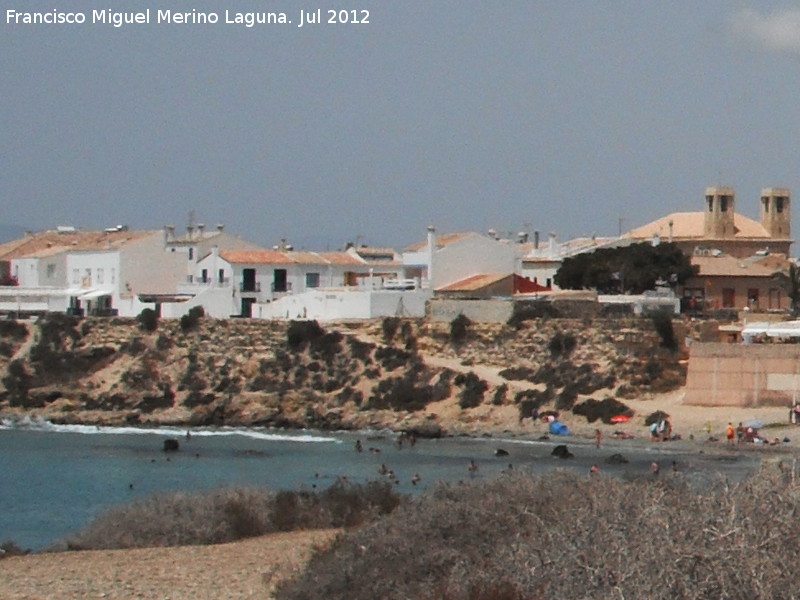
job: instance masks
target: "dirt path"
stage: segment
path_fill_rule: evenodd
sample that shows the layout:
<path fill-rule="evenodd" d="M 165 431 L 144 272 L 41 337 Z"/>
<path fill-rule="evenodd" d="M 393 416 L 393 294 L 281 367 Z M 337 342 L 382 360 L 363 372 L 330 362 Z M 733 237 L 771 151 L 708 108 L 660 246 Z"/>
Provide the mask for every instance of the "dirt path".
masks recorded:
<path fill-rule="evenodd" d="M 259 600 L 273 598 L 274 584 L 303 568 L 315 547 L 329 543 L 339 530 L 316 530 L 275 534 L 223 545 L 100 551 L 68 552 L 11 557 L 0 560 L 0 598 L 7 600 L 66 600 L 92 598 L 102 598 L 114 600 L 142 599 L 197 600 Z"/>

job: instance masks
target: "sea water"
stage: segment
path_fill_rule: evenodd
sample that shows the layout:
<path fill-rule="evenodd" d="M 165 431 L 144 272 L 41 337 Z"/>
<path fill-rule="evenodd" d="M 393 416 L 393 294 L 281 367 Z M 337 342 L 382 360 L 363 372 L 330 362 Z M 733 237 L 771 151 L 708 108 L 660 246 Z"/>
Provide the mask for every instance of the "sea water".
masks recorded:
<path fill-rule="evenodd" d="M 706 477 L 714 473 L 739 477 L 754 470 L 757 459 L 740 455 L 724 460 L 685 454 L 666 444 L 621 450 L 630 462 L 612 466 L 603 462 L 615 449 L 607 447 L 596 449 L 589 441 L 566 438 L 557 440 L 477 438 L 420 439 L 413 445 L 400 443 L 391 432 L 323 432 L 236 428 L 201 429 L 67 426 L 28 421 L 0 424 L 0 541 L 12 540 L 24 548 L 40 550 L 89 523 L 92 518 L 108 508 L 160 492 L 205 490 L 225 486 L 264 486 L 273 489 L 322 489 L 342 477 L 357 483 L 386 478 L 402 493 L 419 494 L 440 482 L 480 481 L 497 477 L 510 470 L 545 473 L 560 467 L 586 472 L 592 464 L 599 464 L 604 473 L 635 476 L 648 474 L 650 462 L 656 459 L 666 472 L 674 460 L 685 474 Z M 550 455 L 556 443 L 567 443 L 576 457 L 561 461 Z M 181 448 L 176 452 L 164 452 L 164 439 L 177 439 Z M 360 439 L 363 451 L 355 451 L 355 441 Z M 477 471 L 468 469 L 471 459 L 478 466 Z"/>

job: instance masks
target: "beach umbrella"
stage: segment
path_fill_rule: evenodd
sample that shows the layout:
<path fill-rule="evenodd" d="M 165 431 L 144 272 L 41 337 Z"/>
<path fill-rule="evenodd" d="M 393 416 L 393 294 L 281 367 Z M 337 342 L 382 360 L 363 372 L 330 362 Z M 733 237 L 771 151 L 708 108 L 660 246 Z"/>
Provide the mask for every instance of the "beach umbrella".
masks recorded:
<path fill-rule="evenodd" d="M 749 427 L 754 429 L 758 429 L 764 426 L 764 424 L 761 420 L 757 419 L 753 419 L 746 421 L 744 424 L 745 427 Z"/>
<path fill-rule="evenodd" d="M 610 418 L 611 423 L 620 423 L 629 421 L 630 417 L 626 415 L 616 415 Z"/>

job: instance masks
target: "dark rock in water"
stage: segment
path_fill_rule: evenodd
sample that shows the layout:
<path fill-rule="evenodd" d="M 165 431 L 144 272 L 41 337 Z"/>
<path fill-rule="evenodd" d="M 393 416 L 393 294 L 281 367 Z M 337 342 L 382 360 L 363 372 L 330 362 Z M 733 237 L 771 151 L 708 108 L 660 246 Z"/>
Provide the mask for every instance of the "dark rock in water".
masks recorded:
<path fill-rule="evenodd" d="M 611 455 L 607 458 L 605 462 L 609 464 L 625 464 L 629 462 L 621 453 L 616 453 Z"/>
<path fill-rule="evenodd" d="M 171 452 L 178 451 L 180 446 L 178 440 L 173 438 L 170 438 L 163 441 L 163 450 L 166 452 Z"/>
<path fill-rule="evenodd" d="M 560 458 L 564 459 L 569 458 L 573 458 L 574 456 L 568 449 L 565 444 L 561 444 L 556 446 L 551 453 L 551 455 Z"/>
<path fill-rule="evenodd" d="M 788 443 L 790 442 L 790 438 L 786 437 L 784 437 L 782 441 L 784 442 L 782 443 Z"/>
<path fill-rule="evenodd" d="M 497 448 L 495 452 L 495 456 L 508 456 L 509 452 L 504 449 L 500 448 Z"/>
<path fill-rule="evenodd" d="M 417 438 L 425 438 L 432 439 L 441 438 L 444 432 L 441 426 L 437 423 L 426 423 L 422 424 L 416 425 L 407 429 L 408 433 L 414 434 Z"/>

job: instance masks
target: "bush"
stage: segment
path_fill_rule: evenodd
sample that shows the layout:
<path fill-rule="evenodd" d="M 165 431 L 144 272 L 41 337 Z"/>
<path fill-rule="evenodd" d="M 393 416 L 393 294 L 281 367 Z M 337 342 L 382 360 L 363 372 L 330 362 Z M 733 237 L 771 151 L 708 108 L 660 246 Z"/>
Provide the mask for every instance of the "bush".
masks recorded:
<path fill-rule="evenodd" d="M 224 488 L 201 492 L 177 492 L 157 494 L 110 510 L 97 517 L 83 530 L 55 544 L 54 549 L 110 549 L 218 544 L 279 531 L 354 526 L 373 520 L 392 511 L 403 502 L 403 497 L 396 493 L 389 482 L 381 481 L 356 484 L 343 480 L 338 481 L 323 491 L 274 491 L 254 488 Z"/>
<path fill-rule="evenodd" d="M 473 408 L 479 406 L 483 400 L 484 394 L 488 388 L 487 382 L 481 379 L 473 372 L 468 372 L 470 373 L 457 375 L 454 381 L 455 384 L 464 387 L 459 394 L 459 406 L 463 409 Z"/>
<path fill-rule="evenodd" d="M 324 335 L 326 331 L 314 320 L 309 321 L 290 321 L 287 331 L 287 344 L 290 350 L 297 352 L 301 352 L 314 340 Z"/>
<path fill-rule="evenodd" d="M 567 357 L 572 353 L 576 346 L 577 340 L 574 334 L 569 333 L 567 334 L 559 331 L 555 334 L 548 344 L 548 348 L 552 357 Z"/>
<path fill-rule="evenodd" d="M 451 321 L 449 338 L 451 343 L 455 345 L 463 344 L 466 340 L 472 321 L 462 313 L 461 313 Z"/>
<path fill-rule="evenodd" d="M 658 311 L 652 314 L 651 319 L 655 329 L 661 340 L 661 346 L 671 351 L 676 351 L 678 348 L 678 342 L 675 336 L 674 329 L 671 316 L 667 313 L 663 311 Z"/>
<path fill-rule="evenodd" d="M 385 317 L 382 321 L 382 326 L 383 340 L 385 344 L 391 344 L 397 332 L 400 325 L 400 319 L 397 317 Z"/>
<path fill-rule="evenodd" d="M 148 308 L 144 308 L 136 318 L 138 324 L 141 329 L 148 332 L 152 332 L 156 330 L 158 326 L 158 317 L 155 310 Z"/>
<path fill-rule="evenodd" d="M 180 318 L 180 326 L 183 332 L 187 332 L 197 328 L 201 320 L 206 315 L 202 306 L 196 306 L 189 309 L 189 311 Z"/>
<path fill-rule="evenodd" d="M 634 413 L 627 405 L 613 398 L 606 398 L 601 401 L 593 399 L 589 399 L 575 406 L 572 410 L 574 414 L 586 417 L 588 422 L 593 423 L 599 419 L 606 424 L 612 424 L 611 418 L 618 415 L 624 415 L 632 418 Z"/>
<path fill-rule="evenodd" d="M 279 583 L 276 597 L 282 600 L 317 600 L 346 597 L 350 600 L 419 598 L 453 600 L 558 598 L 562 600 L 624 598 L 772 599 L 796 596 L 796 566 L 800 560 L 800 521 L 795 514 L 800 485 L 790 482 L 790 475 L 771 472 L 737 484 L 720 481 L 698 493 L 680 477 L 622 479 L 557 471 L 539 477 L 510 473 L 489 482 L 442 486 L 380 520 L 341 535 L 331 547 L 314 554 L 302 576 Z"/>

